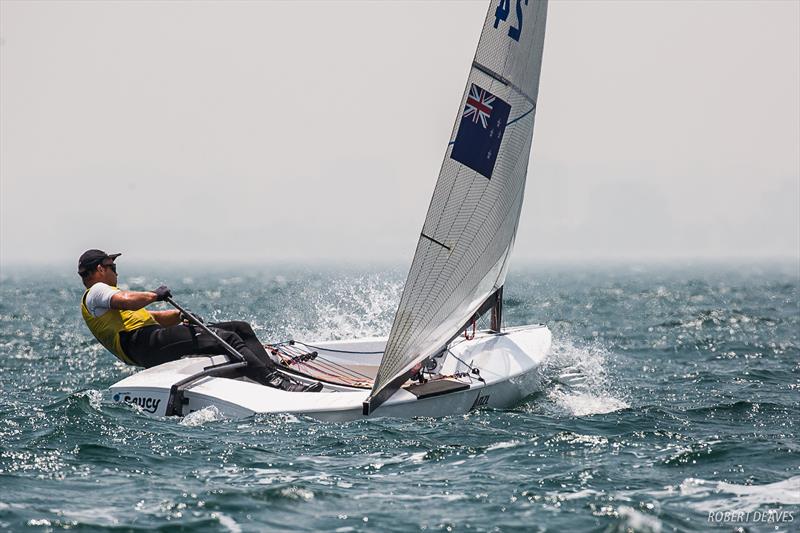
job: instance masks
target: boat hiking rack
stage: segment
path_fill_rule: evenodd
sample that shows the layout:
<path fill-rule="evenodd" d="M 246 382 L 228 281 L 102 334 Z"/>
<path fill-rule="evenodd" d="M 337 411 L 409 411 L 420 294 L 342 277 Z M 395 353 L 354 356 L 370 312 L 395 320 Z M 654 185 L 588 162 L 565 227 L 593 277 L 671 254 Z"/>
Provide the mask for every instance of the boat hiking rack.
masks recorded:
<path fill-rule="evenodd" d="M 363 352 L 322 348 L 306 344 L 300 341 L 291 340 L 266 346 L 266 349 L 272 354 L 287 371 L 329 383 L 358 388 L 371 388 L 373 384 L 373 378 L 369 376 L 320 355 L 320 351 L 325 352 L 355 354 L 369 354 L 374 352 Z"/>

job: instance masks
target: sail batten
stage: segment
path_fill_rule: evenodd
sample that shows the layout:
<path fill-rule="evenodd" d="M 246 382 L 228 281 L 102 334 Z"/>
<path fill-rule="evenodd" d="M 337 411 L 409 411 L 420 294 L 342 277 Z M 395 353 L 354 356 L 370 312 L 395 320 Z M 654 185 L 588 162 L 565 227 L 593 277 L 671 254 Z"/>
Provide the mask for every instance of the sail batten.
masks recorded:
<path fill-rule="evenodd" d="M 494 80 L 510 87 L 517 91 L 520 95 L 526 98 L 529 102 L 535 106 L 535 98 L 532 97 L 526 94 L 523 89 L 517 86 L 500 74 L 492 70 L 488 67 L 473 60 L 472 67 L 481 72 L 494 79 Z"/>
<path fill-rule="evenodd" d="M 441 350 L 490 297 L 503 285 L 519 220 L 531 146 L 539 81 L 547 6 L 546 0 L 517 0 L 515 11 L 510 0 L 493 0 L 490 5 L 449 142 L 382 360 L 366 410 L 376 407 L 399 387 L 418 363 Z"/>

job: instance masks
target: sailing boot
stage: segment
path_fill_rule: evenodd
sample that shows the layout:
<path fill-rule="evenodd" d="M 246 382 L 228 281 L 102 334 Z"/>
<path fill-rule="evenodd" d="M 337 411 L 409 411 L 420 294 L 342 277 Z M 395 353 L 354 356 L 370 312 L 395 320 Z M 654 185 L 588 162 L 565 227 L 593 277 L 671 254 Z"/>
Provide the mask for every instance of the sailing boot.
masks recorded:
<path fill-rule="evenodd" d="M 306 385 L 291 379 L 276 372 L 267 372 L 265 375 L 265 385 L 289 392 L 320 392 L 323 388 L 322 383 L 318 382 L 312 384 Z"/>

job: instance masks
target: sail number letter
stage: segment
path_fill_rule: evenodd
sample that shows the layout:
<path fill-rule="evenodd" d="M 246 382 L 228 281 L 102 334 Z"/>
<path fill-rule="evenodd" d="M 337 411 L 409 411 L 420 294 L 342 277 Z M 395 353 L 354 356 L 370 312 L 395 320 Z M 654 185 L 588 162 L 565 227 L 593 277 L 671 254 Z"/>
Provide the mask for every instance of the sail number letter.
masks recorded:
<path fill-rule="evenodd" d="M 518 27 L 511 23 L 507 34 L 514 40 L 519 41 L 522 29 L 523 21 L 522 0 L 516 0 L 516 15 Z M 494 28 L 498 28 L 501 20 L 506 22 L 511 12 L 511 0 L 500 0 L 495 12 L 495 17 Z M 528 6 L 528 0 L 524 0 L 525 5 Z"/>

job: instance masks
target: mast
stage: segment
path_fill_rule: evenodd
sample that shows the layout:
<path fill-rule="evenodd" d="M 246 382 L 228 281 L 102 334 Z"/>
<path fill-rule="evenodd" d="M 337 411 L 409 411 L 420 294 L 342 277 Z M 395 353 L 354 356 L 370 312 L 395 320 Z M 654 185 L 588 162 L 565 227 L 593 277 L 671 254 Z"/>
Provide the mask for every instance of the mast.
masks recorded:
<path fill-rule="evenodd" d="M 547 7 L 547 0 L 491 0 L 454 126 L 379 370 L 370 396 L 364 403 L 364 414 L 369 414 L 397 391 L 423 360 L 444 348 L 476 316 L 492 310 L 492 329 L 499 330 L 502 318 L 502 289 L 519 220 L 530 154 L 539 82 Z"/>

